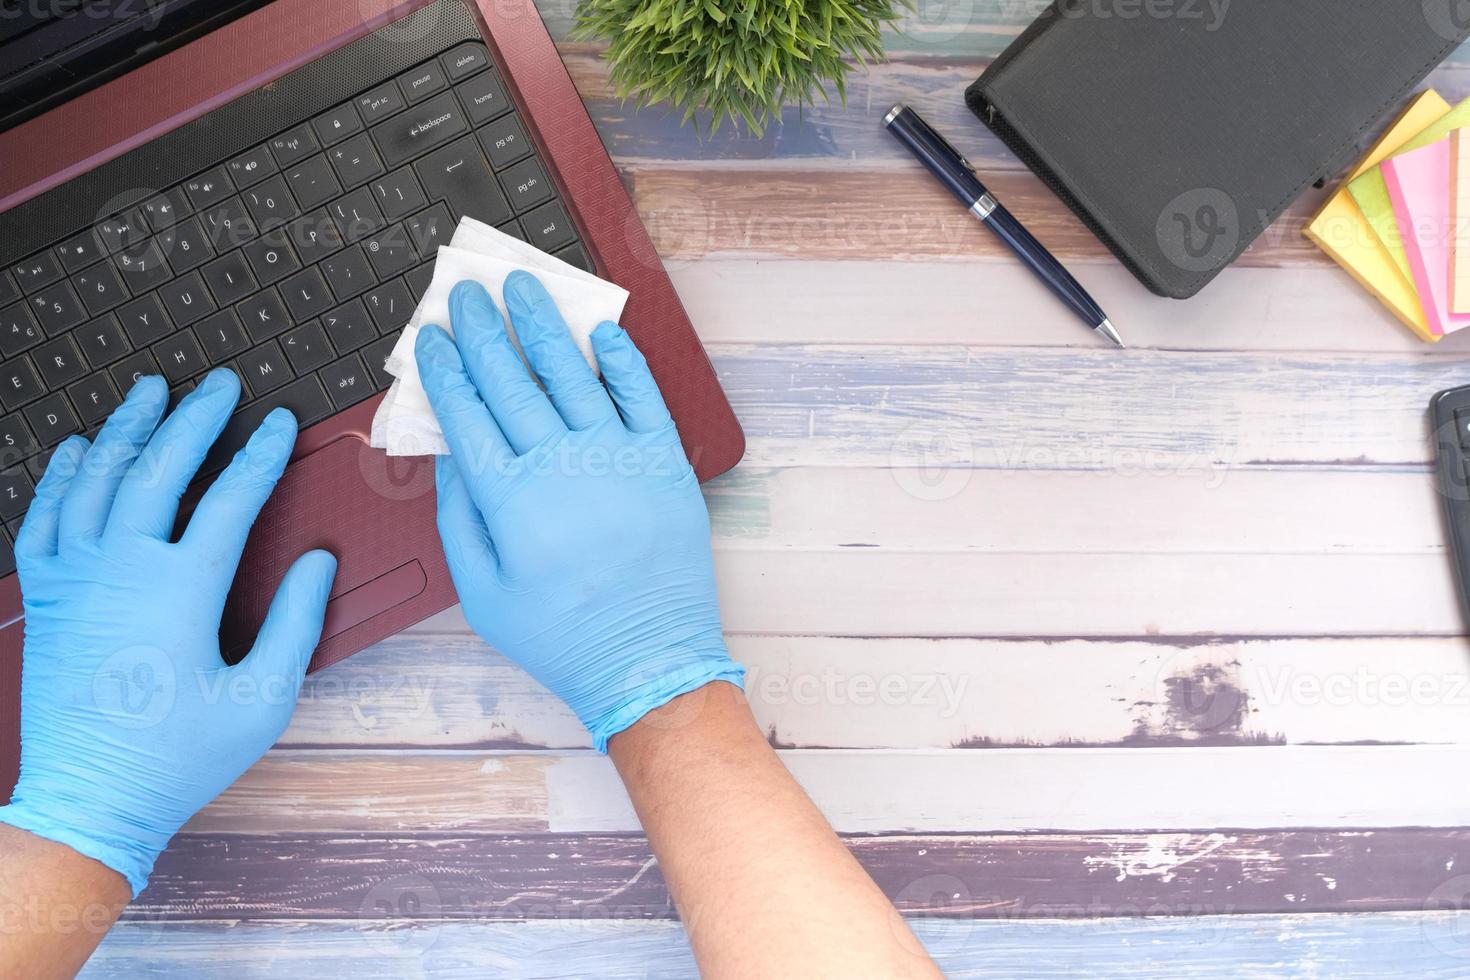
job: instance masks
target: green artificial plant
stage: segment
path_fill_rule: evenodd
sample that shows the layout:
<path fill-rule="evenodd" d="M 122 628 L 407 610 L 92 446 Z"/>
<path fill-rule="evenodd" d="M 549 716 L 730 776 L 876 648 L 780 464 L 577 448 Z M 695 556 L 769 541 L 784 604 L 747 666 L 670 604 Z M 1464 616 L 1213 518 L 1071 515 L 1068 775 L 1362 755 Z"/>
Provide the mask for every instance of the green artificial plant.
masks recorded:
<path fill-rule="evenodd" d="M 702 109 L 709 111 L 712 134 L 726 119 L 743 123 L 758 136 L 773 116 L 779 120 L 781 105 L 810 103 L 829 80 L 845 105 L 845 77 L 856 63 L 883 60 L 882 25 L 896 19 L 913 0 L 579 0 L 575 37 L 605 41 L 613 84 L 618 95 L 646 106 L 665 101 L 682 110 L 686 124 Z"/>

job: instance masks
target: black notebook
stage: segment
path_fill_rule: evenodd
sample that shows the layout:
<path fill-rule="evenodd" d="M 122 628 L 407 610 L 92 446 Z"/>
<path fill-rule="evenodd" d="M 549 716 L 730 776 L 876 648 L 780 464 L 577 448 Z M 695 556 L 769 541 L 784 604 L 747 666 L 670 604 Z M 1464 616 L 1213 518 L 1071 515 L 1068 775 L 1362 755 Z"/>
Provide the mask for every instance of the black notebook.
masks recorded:
<path fill-rule="evenodd" d="M 1129 269 L 1154 292 L 1181 299 L 1194 295 L 1240 255 L 1301 192 L 1347 166 L 1379 122 L 1398 109 L 1418 83 L 1470 34 L 1460 0 L 1164 0 L 1158 3 L 1057 0 L 966 91 L 968 106 L 1075 211 Z"/>

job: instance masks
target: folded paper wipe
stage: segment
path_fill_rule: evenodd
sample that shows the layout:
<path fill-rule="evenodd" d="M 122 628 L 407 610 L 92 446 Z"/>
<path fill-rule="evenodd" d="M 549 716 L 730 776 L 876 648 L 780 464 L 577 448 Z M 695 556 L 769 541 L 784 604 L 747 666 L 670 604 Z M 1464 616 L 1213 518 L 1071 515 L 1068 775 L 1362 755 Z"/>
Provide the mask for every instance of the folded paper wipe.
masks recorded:
<path fill-rule="evenodd" d="M 448 303 L 453 286 L 464 279 L 474 280 L 483 285 L 504 312 L 504 282 L 513 271 L 525 270 L 535 274 L 555 301 L 574 338 L 595 371 L 597 367 L 589 335 L 601 321 L 618 322 L 628 297 L 627 291 L 467 216 L 461 221 L 448 246 L 440 246 L 431 283 L 385 363 L 385 369 L 395 379 L 373 418 L 370 444 L 392 456 L 444 455 L 450 452 L 421 384 L 414 355 L 415 340 L 422 325 L 437 324 L 452 333 Z M 519 350 L 513 328 L 507 318 L 506 331 Z"/>

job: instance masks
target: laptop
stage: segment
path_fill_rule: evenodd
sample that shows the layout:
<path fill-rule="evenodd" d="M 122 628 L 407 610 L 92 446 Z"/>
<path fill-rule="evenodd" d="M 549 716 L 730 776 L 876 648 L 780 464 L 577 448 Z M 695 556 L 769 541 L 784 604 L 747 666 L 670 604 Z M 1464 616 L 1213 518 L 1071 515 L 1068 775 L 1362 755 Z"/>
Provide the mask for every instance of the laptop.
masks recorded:
<path fill-rule="evenodd" d="M 391 458 L 367 445 L 372 416 L 389 382 L 382 363 L 431 278 L 435 252 L 466 214 L 623 286 L 630 292 L 623 323 L 648 358 L 701 480 L 730 469 L 743 454 L 743 435 L 690 322 L 531 0 L 73 0 L 44 6 L 3 0 L 0 15 L 0 461 L 0 800 L 8 799 L 18 765 L 22 605 L 12 547 L 34 487 L 56 445 L 72 433 L 94 434 L 137 376 L 162 373 L 180 398 L 210 369 L 229 365 L 242 379 L 242 401 L 200 475 L 207 484 L 270 409 L 286 405 L 302 424 L 294 459 L 253 530 L 221 627 L 222 648 L 232 661 L 247 652 L 285 568 L 304 549 L 324 548 L 339 556 L 337 581 L 312 669 L 321 669 L 456 602 L 436 531 L 432 459 Z"/>

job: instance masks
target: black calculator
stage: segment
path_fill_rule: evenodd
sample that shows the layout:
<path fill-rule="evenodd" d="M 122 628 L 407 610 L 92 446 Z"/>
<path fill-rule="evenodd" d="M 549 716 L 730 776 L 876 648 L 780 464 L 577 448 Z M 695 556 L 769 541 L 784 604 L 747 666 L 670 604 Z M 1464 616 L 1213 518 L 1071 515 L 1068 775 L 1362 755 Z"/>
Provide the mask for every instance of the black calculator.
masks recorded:
<path fill-rule="evenodd" d="M 1445 505 L 1454 562 L 1465 619 L 1470 624 L 1470 386 L 1441 391 L 1431 401 L 1430 412 L 1437 459 L 1437 474 L 1440 493 Z"/>

